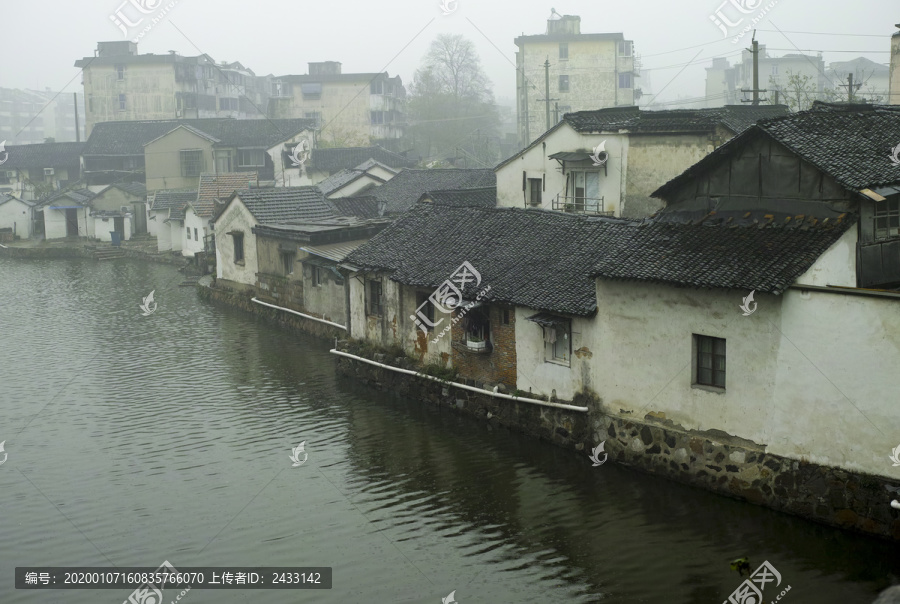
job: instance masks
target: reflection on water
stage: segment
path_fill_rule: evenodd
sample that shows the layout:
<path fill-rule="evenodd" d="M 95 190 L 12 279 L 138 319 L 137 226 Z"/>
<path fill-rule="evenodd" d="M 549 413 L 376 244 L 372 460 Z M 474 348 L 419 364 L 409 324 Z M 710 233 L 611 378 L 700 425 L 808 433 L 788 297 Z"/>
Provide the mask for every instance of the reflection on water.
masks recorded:
<path fill-rule="evenodd" d="M 332 566 L 334 588 L 329 591 L 190 591 L 182 602 L 436 602 L 454 590 L 459 603 L 595 602 L 720 603 L 743 581 L 727 562 L 746 554 L 755 568 L 768 559 L 792 588 L 782 602 L 867 603 L 900 575 L 895 546 L 855 536 L 609 464 L 597 467 L 569 452 L 426 404 L 377 393 L 336 374 L 328 342 L 289 333 L 241 314 L 201 303 L 173 268 L 126 261 L 12 261 L 0 258 L 0 440 L 6 439 L 7 462 L 0 467 L 0 602 L 121 603 L 132 590 L 15 591 L 12 570 L 16 566 L 157 566 L 166 559 L 176 566 Z M 308 462 L 292 468 L 290 452 L 305 440 Z M 138 305 L 154 289 L 158 310 L 145 318 Z"/>

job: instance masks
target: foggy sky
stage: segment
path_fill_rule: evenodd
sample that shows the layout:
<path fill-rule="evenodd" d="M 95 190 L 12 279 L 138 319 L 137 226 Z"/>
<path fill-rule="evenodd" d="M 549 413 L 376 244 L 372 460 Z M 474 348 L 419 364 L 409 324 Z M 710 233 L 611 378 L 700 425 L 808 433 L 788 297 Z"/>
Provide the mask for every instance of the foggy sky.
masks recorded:
<path fill-rule="evenodd" d="M 660 0 L 538 1 L 458 0 L 455 12 L 443 16 L 438 0 L 252 0 L 174 0 L 178 4 L 139 42 L 138 53 L 165 53 L 171 49 L 186 57 L 206 52 L 217 61 L 239 61 L 258 75 L 304 74 L 310 61 L 340 60 L 344 73 L 388 71 L 391 76 L 400 75 L 407 88 L 430 42 L 440 33 L 460 33 L 475 43 L 497 99 L 511 101 L 515 94 L 515 36 L 543 34 L 552 6 L 558 13 L 580 15 L 582 33 L 620 32 L 633 41 L 645 68 L 650 70 L 651 91 L 656 94 L 670 81 L 656 102 L 703 95 L 705 69 L 715 55 L 733 58 L 750 42 L 749 34 L 735 45 L 708 19 L 723 0 Z M 3 58 L 0 64 L 1 87 L 83 91 L 74 60 L 93 55 L 97 42 L 126 39 L 109 18 L 123 0 L 0 0 Z M 757 38 L 775 56 L 798 51 L 823 51 L 825 63 L 849 60 L 861 56 L 885 65 L 889 60 L 890 37 L 900 19 L 898 0 L 868 0 L 852 3 L 835 0 L 779 0 L 758 26 Z M 696 63 L 677 73 L 699 52 Z M 833 35 L 847 33 L 876 35 L 872 37 Z"/>

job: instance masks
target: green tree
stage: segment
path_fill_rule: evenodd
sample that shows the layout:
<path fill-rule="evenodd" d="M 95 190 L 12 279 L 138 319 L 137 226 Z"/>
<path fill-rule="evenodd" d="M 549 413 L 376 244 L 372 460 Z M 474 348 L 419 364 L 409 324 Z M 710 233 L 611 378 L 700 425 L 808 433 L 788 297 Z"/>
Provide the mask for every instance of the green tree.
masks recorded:
<path fill-rule="evenodd" d="M 494 103 L 491 83 L 482 70 L 474 44 L 461 35 L 441 34 L 434 40 L 419 69 L 415 72 L 411 86 L 408 107 L 410 118 L 410 136 L 426 160 L 439 161 L 460 158 L 464 164 L 472 166 L 493 166 L 498 158 L 500 117 Z"/>

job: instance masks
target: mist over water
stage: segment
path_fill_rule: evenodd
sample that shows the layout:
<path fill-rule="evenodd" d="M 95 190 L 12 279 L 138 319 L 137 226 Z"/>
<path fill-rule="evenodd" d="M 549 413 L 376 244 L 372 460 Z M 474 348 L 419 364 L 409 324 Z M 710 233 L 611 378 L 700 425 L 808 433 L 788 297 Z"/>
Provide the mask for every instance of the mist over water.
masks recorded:
<path fill-rule="evenodd" d="M 246 315 L 202 303 L 173 268 L 126 261 L 55 260 L 0 260 L 0 435 L 9 457 L 0 469 L 0 603 L 119 604 L 132 590 L 14 590 L 15 566 L 157 566 L 167 559 L 176 567 L 221 566 L 332 566 L 334 588 L 327 591 L 191 590 L 180 602 L 437 603 L 454 589 L 459 604 L 572 602 L 721 603 L 743 580 L 727 563 L 747 555 L 754 569 L 767 559 L 791 588 L 782 603 L 867 603 L 900 575 L 896 547 L 642 474 L 610 462 L 594 469 L 587 458 L 431 405 L 375 392 L 336 374 L 328 342 L 284 331 Z M 308 461 L 292 468 L 290 450 L 304 440 Z M 158 309 L 142 317 L 139 304 L 154 289 Z M 165 590 L 165 603 L 177 598 L 176 590 Z"/>

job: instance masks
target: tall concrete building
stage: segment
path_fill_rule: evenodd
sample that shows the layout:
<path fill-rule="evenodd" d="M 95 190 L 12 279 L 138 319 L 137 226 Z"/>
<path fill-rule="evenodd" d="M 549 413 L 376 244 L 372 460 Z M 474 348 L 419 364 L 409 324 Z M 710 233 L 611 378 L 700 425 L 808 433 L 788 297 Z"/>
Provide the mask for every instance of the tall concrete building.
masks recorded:
<path fill-rule="evenodd" d="M 406 91 L 399 76 L 391 77 L 386 73 L 342 73 L 340 61 L 308 62 L 308 75 L 288 75 L 272 78 L 269 105 L 269 116 L 275 118 L 316 118 L 322 128 L 319 138 L 319 146 L 344 147 L 365 146 L 402 138 L 406 124 Z"/>
<path fill-rule="evenodd" d="M 632 41 L 625 39 L 622 33 L 581 34 L 581 17 L 569 15 L 562 16 L 554 11 L 548 20 L 546 34 L 518 36 L 514 41 L 518 49 L 516 56 L 517 78 L 517 126 L 520 146 L 525 146 L 558 122 L 565 113 L 619 106 L 635 105 L 641 91 L 636 83 L 637 74 Z"/>
<path fill-rule="evenodd" d="M 889 97 L 888 104 L 900 105 L 900 31 L 893 33 L 891 39 L 890 72 Z M 900 22 L 894 26 L 900 28 Z"/>
<path fill-rule="evenodd" d="M 83 93 L 56 92 L 49 89 L 41 90 L 0 88 L 0 141 L 5 141 L 11 145 L 38 144 L 49 138 L 57 142 L 85 141 L 84 128 L 85 118 Z M 76 103 L 78 110 L 78 135 L 76 138 Z"/>
<path fill-rule="evenodd" d="M 127 41 L 99 42 L 94 57 L 86 57 L 75 62 L 75 66 L 83 69 L 83 81 L 86 106 L 86 129 L 88 137 L 96 122 L 118 121 L 207 118 L 211 117 L 258 118 L 265 116 L 268 93 L 264 78 L 258 78 L 253 71 L 236 62 L 218 64 L 208 55 L 184 57 L 171 50 L 168 54 L 138 54 L 136 44 Z"/>

